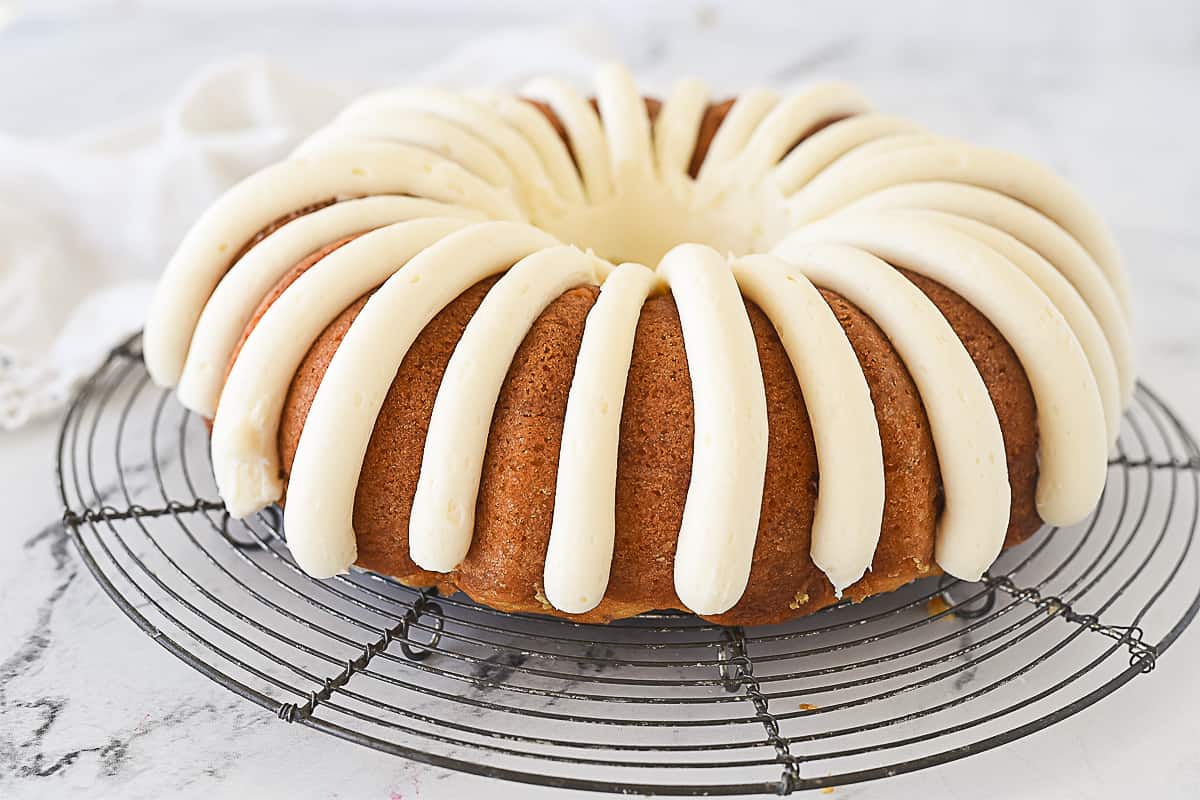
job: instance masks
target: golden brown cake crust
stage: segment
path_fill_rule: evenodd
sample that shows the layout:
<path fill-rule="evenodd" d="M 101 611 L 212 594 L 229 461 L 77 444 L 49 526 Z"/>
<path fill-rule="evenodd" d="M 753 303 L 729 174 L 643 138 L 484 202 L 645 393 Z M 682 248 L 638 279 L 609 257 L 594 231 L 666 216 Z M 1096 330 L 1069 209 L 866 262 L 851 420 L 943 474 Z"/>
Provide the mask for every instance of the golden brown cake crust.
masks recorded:
<path fill-rule="evenodd" d="M 574 289 L 558 299 L 538 318 L 516 354 L 500 392 L 484 462 L 472 548 L 458 570 L 446 576 L 421 570 L 409 559 L 407 527 L 429 420 L 444 369 L 466 324 L 494 279 L 473 286 L 432 320 L 405 357 L 382 408 L 364 462 L 354 513 L 360 565 L 412 585 L 462 589 L 475 599 L 502 610 L 559 614 L 547 605 L 541 592 L 541 574 L 549 534 L 563 415 L 585 317 L 597 294 L 593 288 Z M 681 607 L 673 586 L 673 556 L 690 474 L 692 438 L 692 396 L 678 313 L 670 296 L 654 296 L 646 303 L 637 330 L 621 425 L 616 494 L 616 537 L 609 588 L 600 606 L 575 620 L 603 622 L 653 609 Z M 749 584 L 742 599 L 730 612 L 711 618 L 723 624 L 766 624 L 806 614 L 835 602 L 833 588 L 808 555 L 813 513 L 819 481 L 814 442 L 798 381 L 773 327 L 758 307 L 748 303 L 767 395 L 770 439 L 762 511 Z M 824 292 L 856 351 L 870 387 L 884 448 L 886 500 L 881 536 L 872 569 L 845 594 L 856 601 L 933 573 L 933 540 L 940 500 L 940 480 L 930 430 L 914 384 L 886 337 L 870 319 L 840 296 Z M 1014 496 L 1010 544 L 1030 535 L 1040 524 L 1033 509 L 1036 468 L 1036 429 L 1032 393 L 1013 351 L 984 317 L 953 292 L 918 276 L 909 275 L 945 313 L 977 363 L 997 407 L 1008 451 Z M 342 313 L 318 338 L 297 372 L 285 404 L 279 438 L 281 460 L 286 476 L 314 393 L 337 346 L 366 298 Z"/>
<path fill-rule="evenodd" d="M 736 101 L 736 98 L 730 98 L 723 101 L 709 105 L 702 117 L 688 172 L 692 178 L 696 178 L 705 159 L 709 148 L 716 133 Z"/>
<path fill-rule="evenodd" d="M 691 472 L 693 425 L 692 391 L 678 312 L 670 295 L 654 295 L 646 301 L 637 326 L 620 427 L 615 504 L 615 544 L 607 593 L 598 607 L 583 615 L 565 615 L 548 606 L 540 586 L 551 523 L 564 413 L 586 317 L 599 290 L 577 288 L 559 297 L 538 317 L 516 353 L 498 396 L 482 470 L 474 536 L 468 555 L 454 573 L 440 574 L 421 570 L 408 555 L 408 526 L 429 420 L 444 371 L 462 332 L 496 277 L 473 286 L 440 312 L 422 331 L 403 360 L 381 410 L 365 456 L 353 514 L 361 567 L 397 577 L 405 584 L 463 591 L 478 601 L 501 610 L 545 613 L 598 623 L 656 609 L 682 608 L 674 589 L 673 560 Z M 747 301 L 766 392 L 769 434 L 764 493 L 749 583 L 737 606 L 711 620 L 724 624 L 767 624 L 807 614 L 836 602 L 833 587 L 808 554 L 820 476 L 812 432 L 799 383 L 772 324 L 758 307 Z M 886 499 L 879 543 L 870 571 L 844 593 L 855 602 L 939 571 L 934 561 L 935 530 L 942 503 L 941 481 L 930 428 L 914 382 L 888 339 L 871 319 L 838 294 L 821 290 L 856 352 L 870 389 L 883 447 Z M 1015 353 L 992 324 L 960 296 L 930 279 L 904 272 L 943 312 L 973 359 L 995 404 L 1005 443 L 1012 494 L 1008 546 L 1026 538 L 1041 526 L 1034 504 L 1037 473 L 1037 427 L 1033 392 Z M 329 361 L 367 298 L 362 298 L 336 318 L 315 341 L 295 375 L 284 405 L 278 440 L 285 482 L 308 411 Z M 703 119 L 692 165 L 695 173 L 732 101 L 711 106 Z M 243 341 L 271 302 L 302 272 L 348 238 L 320 250 L 296 265 L 265 299 L 243 334 Z M 561 131 L 548 107 L 536 104 Z M 658 110 L 657 101 L 647 100 L 652 117 Z"/>

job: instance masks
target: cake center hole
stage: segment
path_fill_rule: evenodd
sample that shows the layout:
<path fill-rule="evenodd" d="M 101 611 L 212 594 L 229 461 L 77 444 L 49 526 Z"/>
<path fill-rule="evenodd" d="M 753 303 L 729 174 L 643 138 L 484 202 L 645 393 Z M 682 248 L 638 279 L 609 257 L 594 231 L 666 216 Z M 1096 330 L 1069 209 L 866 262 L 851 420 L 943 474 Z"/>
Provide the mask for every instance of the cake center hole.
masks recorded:
<path fill-rule="evenodd" d="M 759 196 L 746 193 L 734 196 L 723 196 L 706 203 L 695 196 L 692 186 L 671 188 L 657 182 L 648 182 L 641 186 L 618 193 L 602 203 L 574 206 L 535 222 L 556 237 L 616 264 L 632 261 L 654 269 L 666 253 L 678 244 L 695 243 L 707 245 L 724 254 L 742 255 L 765 250 L 787 229 L 778 218 L 779 209 Z"/>

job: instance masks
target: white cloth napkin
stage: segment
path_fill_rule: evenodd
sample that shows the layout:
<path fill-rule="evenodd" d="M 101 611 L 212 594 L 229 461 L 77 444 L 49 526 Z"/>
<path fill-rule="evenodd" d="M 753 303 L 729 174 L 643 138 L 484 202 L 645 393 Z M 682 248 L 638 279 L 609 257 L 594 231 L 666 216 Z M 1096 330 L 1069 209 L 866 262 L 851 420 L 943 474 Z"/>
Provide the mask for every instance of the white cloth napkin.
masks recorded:
<path fill-rule="evenodd" d="M 285 155 L 298 138 L 328 118 L 346 101 L 349 91 L 291 75 L 260 59 L 244 59 L 204 69 L 159 113 L 100 131 L 53 142 L 22 140 L 0 134 L 0 356 L 0 428 L 13 429 L 38 416 L 61 409 L 73 389 L 115 343 L 141 327 L 155 279 L 187 227 L 217 194 L 251 171 Z"/>
<path fill-rule="evenodd" d="M 373 87 L 336 85 L 296 75 L 258 57 L 211 65 L 192 78 L 161 111 L 110 128 L 55 141 L 19 139 L 0 132 L 0 429 L 12 430 L 34 418 L 63 409 L 75 387 L 119 340 L 141 328 L 154 281 L 189 225 L 218 194 L 244 176 L 280 158 L 356 94 Z M 567 77 L 588 77 L 598 60 L 613 57 L 605 39 L 585 30 L 547 28 L 501 31 L 467 45 L 416 75 L 381 76 L 377 84 L 420 83 L 452 86 L 512 84 L 549 69 Z"/>

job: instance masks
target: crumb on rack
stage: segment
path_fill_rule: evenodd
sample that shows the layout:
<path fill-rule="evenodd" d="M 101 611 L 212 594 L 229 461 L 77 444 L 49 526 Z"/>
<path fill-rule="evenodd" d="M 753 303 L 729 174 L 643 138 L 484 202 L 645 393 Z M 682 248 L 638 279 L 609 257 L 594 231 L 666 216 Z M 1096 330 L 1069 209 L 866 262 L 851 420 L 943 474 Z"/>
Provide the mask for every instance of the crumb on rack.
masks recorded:
<path fill-rule="evenodd" d="M 949 603 L 939 594 L 931 598 L 927 604 L 927 614 L 931 617 L 948 612 L 947 616 L 954 616 Z"/>
<path fill-rule="evenodd" d="M 805 702 L 799 704 L 799 709 L 804 711 L 808 711 L 815 710 L 819 708 L 817 705 Z"/>

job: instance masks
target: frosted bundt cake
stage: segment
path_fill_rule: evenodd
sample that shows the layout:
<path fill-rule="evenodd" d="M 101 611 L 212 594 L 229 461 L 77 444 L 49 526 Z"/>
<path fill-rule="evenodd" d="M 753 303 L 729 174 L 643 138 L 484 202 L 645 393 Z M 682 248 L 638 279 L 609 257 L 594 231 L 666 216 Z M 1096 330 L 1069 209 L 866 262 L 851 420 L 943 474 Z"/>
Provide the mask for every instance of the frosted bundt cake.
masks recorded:
<path fill-rule="evenodd" d="M 230 513 L 240 518 L 278 501 L 293 557 L 312 576 L 329 577 L 356 564 L 414 585 L 461 591 L 491 607 L 605 621 L 655 609 L 685 609 L 722 623 L 765 624 L 813 612 L 844 596 L 858 600 L 937 572 L 977 580 L 1002 550 L 1049 524 L 1074 524 L 1093 510 L 1105 483 L 1107 451 L 1133 387 L 1126 280 L 1108 231 L 1074 191 L 1048 170 L 1016 156 L 935 136 L 876 111 L 851 87 L 827 84 L 786 98 L 761 88 L 715 104 L 702 84 L 684 80 L 661 102 L 641 97 L 626 70 L 602 68 L 593 101 L 558 80 L 536 80 L 519 95 L 408 89 L 382 92 L 357 101 L 289 158 L 242 181 L 199 218 L 165 271 L 146 325 L 143 351 L 152 378 L 210 421 L 215 478 Z"/>

